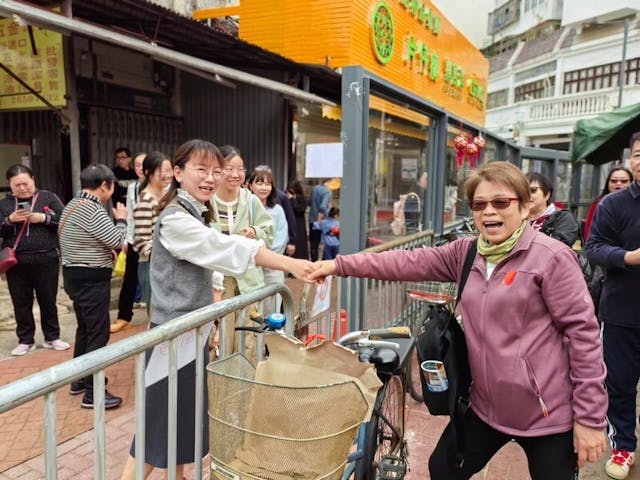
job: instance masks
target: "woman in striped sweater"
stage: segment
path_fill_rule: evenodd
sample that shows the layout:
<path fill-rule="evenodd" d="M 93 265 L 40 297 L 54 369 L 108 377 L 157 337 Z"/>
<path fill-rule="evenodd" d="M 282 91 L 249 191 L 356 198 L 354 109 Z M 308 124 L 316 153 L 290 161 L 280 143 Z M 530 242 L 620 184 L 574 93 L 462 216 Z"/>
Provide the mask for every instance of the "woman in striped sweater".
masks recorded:
<path fill-rule="evenodd" d="M 146 155 L 143 164 L 144 179 L 140 187 L 139 197 L 133 211 L 134 225 L 133 237 L 134 241 L 134 250 L 139 254 L 138 273 L 138 281 L 141 286 L 143 296 L 147 306 L 147 316 L 150 312 L 151 290 L 149 270 L 153 231 L 158 215 L 157 206 L 160 199 L 170 184 L 173 177 L 171 162 L 162 152 L 154 151 Z"/>

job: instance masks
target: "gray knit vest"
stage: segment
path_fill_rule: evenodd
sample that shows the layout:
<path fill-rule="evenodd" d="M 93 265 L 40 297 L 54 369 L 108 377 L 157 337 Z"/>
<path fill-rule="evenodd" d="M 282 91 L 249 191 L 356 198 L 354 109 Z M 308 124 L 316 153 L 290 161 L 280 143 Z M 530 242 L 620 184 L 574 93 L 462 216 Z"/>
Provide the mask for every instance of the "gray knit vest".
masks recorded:
<path fill-rule="evenodd" d="M 151 299 L 151 322 L 157 325 L 212 303 L 213 299 L 212 272 L 207 269 L 176 258 L 165 248 L 159 240 L 159 234 L 161 230 L 164 217 L 179 211 L 186 211 L 204 224 L 204 220 L 191 203 L 177 196 L 161 213 L 155 226 L 150 263 Z M 189 231 L 184 231 L 185 236 L 189 235 Z"/>

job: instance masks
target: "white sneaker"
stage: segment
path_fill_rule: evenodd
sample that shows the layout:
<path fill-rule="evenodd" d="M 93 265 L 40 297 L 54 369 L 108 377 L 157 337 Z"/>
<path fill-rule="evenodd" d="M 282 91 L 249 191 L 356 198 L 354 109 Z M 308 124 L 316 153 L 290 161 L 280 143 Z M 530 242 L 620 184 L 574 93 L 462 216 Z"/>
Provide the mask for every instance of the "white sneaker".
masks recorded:
<path fill-rule="evenodd" d="M 625 480 L 629 474 L 630 467 L 634 462 L 634 452 L 613 449 L 611 454 L 611 458 L 605 463 L 605 471 L 608 476 L 617 480 Z"/>
<path fill-rule="evenodd" d="M 45 341 L 42 343 L 42 347 L 46 349 L 53 349 L 58 351 L 62 351 L 66 350 L 70 348 L 70 345 L 66 342 L 59 339 L 55 339 L 57 340 L 49 341 Z"/>
<path fill-rule="evenodd" d="M 23 344 L 19 343 L 17 347 L 16 347 L 11 351 L 11 355 L 16 356 L 21 356 L 36 349 L 36 345 L 34 344 Z"/>

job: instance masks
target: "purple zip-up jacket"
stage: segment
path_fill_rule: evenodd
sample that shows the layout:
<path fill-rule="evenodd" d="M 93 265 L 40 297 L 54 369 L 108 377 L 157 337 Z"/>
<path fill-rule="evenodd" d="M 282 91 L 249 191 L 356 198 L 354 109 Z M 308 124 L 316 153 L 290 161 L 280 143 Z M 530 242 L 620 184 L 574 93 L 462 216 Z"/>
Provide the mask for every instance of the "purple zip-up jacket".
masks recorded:
<path fill-rule="evenodd" d="M 459 304 L 462 315 L 473 381 L 470 396 L 471 409 L 485 422 L 500 432 L 515 436 L 534 437 L 570 431 L 574 421 L 588 427 L 604 428 L 608 401 L 604 386 L 606 371 L 603 360 L 598 326 L 592 302 L 575 255 L 567 246 L 527 226 L 520 239 L 507 258 L 497 265 L 490 278 L 486 279 L 486 259 L 480 255 L 476 256 Z M 458 282 L 469 245 L 476 239 L 465 238 L 440 247 L 348 255 L 336 257 L 338 275 L 364 277 L 389 280 Z"/>

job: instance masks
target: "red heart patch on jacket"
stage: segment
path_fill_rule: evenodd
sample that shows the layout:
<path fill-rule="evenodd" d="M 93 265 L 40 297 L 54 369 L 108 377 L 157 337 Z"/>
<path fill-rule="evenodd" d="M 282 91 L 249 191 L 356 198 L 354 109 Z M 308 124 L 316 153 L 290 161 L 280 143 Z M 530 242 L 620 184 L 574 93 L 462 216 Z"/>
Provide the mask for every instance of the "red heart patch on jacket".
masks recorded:
<path fill-rule="evenodd" d="M 505 276 L 503 282 L 507 286 L 512 284 L 513 283 L 516 276 L 516 272 L 514 271 L 510 271 L 505 274 Z"/>

